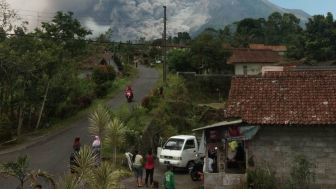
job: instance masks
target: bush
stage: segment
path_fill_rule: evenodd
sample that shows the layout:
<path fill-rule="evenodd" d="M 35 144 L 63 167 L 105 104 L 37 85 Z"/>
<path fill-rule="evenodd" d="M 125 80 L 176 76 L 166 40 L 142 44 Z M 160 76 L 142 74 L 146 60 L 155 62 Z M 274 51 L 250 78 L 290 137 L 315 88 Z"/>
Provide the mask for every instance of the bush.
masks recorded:
<path fill-rule="evenodd" d="M 150 111 L 157 106 L 158 103 L 160 98 L 157 96 L 147 96 L 143 98 L 141 102 L 141 106 L 145 108 Z"/>
<path fill-rule="evenodd" d="M 251 189 L 275 189 L 276 187 L 276 179 L 273 171 L 271 171 L 267 166 L 266 168 L 262 167 L 258 167 L 254 170 L 250 170 L 248 171 L 247 180 L 248 188 Z"/>
<path fill-rule="evenodd" d="M 108 81 L 113 81 L 116 77 L 116 73 L 113 67 L 108 65 L 106 66 L 100 66 L 94 69 L 92 77 L 95 83 L 99 85 L 104 83 Z"/>
<path fill-rule="evenodd" d="M 12 139 L 12 135 L 11 130 L 10 123 L 7 118 L 6 120 L 4 117 L 0 118 L 0 142 L 4 142 Z"/>
<path fill-rule="evenodd" d="M 96 92 L 96 96 L 100 98 L 106 96 L 108 93 L 110 86 L 111 88 L 111 83 L 107 82 L 104 83 L 96 86 L 95 91 Z"/>
<path fill-rule="evenodd" d="M 292 189 L 305 189 L 309 188 L 310 184 L 312 184 L 315 180 L 315 174 L 313 170 L 314 166 L 314 164 L 309 161 L 308 161 L 306 157 L 302 155 L 299 155 L 295 157 L 293 161 L 291 170 L 290 175 L 290 184 Z"/>
<path fill-rule="evenodd" d="M 76 113 L 79 109 L 78 105 L 75 105 L 71 103 L 65 102 L 63 102 L 58 104 L 55 110 L 55 117 L 63 119 L 64 118 L 66 118 L 75 114 L 76 114 Z"/>

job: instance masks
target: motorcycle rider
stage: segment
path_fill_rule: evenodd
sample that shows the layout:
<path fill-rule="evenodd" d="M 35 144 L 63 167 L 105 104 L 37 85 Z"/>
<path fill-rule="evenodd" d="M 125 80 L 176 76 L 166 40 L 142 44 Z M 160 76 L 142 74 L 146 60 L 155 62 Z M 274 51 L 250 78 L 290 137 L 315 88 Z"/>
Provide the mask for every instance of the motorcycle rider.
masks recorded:
<path fill-rule="evenodd" d="M 127 92 L 128 93 L 130 93 L 130 99 L 134 98 L 133 97 L 133 91 L 130 85 L 128 85 L 127 88 L 126 88 L 124 93 L 126 98 L 128 98 Z"/>

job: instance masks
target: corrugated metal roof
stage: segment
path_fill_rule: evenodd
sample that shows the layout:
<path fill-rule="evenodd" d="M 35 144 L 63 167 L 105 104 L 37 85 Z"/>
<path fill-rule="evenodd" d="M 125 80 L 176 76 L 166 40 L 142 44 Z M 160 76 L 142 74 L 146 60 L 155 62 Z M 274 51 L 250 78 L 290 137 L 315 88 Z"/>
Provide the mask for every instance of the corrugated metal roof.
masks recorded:
<path fill-rule="evenodd" d="M 236 119 L 238 120 L 228 121 L 224 121 L 220 122 L 210 125 L 195 129 L 192 130 L 195 131 L 204 130 L 207 129 L 217 127 L 224 126 L 228 126 L 236 124 L 238 124 L 242 123 L 242 119 Z"/>

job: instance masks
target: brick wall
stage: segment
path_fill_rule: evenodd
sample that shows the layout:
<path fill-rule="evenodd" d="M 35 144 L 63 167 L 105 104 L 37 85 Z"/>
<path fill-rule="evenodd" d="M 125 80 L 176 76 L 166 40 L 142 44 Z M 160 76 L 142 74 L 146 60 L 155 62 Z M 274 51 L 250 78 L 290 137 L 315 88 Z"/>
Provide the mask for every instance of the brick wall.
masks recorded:
<path fill-rule="evenodd" d="M 260 129 L 249 145 L 249 156 L 253 154 L 256 165 L 260 165 L 266 162 L 270 163 L 277 173 L 276 176 L 281 179 L 289 175 L 291 163 L 296 155 L 301 154 L 305 155 L 306 157 L 316 165 L 315 174 L 316 172 L 316 184 L 336 185 L 336 127 L 331 126 L 327 127 L 320 126 L 308 127 L 304 126 L 300 127 L 295 127 L 289 126 L 285 127 L 281 126 L 265 126 Z"/>

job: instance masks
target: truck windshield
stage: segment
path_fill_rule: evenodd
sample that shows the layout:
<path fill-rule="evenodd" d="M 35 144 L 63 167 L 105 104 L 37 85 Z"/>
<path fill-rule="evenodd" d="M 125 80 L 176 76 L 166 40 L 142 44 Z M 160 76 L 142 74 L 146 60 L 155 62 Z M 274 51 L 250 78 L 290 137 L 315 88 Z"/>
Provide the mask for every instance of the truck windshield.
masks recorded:
<path fill-rule="evenodd" d="M 179 150 L 181 150 L 183 146 L 184 140 L 185 139 L 180 139 L 172 138 L 168 140 L 165 144 L 163 148 L 164 149 Z"/>

